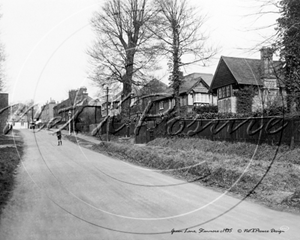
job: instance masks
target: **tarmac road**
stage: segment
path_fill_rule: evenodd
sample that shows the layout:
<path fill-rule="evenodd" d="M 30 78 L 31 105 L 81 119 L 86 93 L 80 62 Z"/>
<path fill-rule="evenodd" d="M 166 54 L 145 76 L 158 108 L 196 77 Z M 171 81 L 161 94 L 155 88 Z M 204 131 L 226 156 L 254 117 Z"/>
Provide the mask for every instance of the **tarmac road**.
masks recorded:
<path fill-rule="evenodd" d="M 88 150 L 68 141 L 63 141 L 63 146 L 57 146 L 57 138 L 46 131 L 35 133 L 29 130 L 21 130 L 27 149 L 22 161 L 17 178 L 18 183 L 13 196 L 3 214 L 0 224 L 0 240 L 46 240 L 50 239 L 73 240 L 111 239 L 115 240 L 138 239 L 274 239 L 294 240 L 300 239 L 300 216 L 293 214 L 275 211 L 254 203 L 240 200 L 186 181 L 174 178 L 159 171 L 143 168 Z"/>

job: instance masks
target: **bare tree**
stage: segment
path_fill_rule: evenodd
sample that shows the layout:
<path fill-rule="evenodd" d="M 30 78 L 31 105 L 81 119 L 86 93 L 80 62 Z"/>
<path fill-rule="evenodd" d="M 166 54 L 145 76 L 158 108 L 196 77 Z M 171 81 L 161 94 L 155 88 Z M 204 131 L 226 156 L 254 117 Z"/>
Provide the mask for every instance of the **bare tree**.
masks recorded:
<path fill-rule="evenodd" d="M 164 1 L 156 0 L 156 6 L 159 12 L 160 21 L 159 21 L 160 31 L 153 31 L 156 35 L 163 43 L 163 48 L 160 50 L 165 52 L 169 60 L 169 66 L 171 74 L 170 79 L 174 92 L 175 102 L 175 108 L 178 114 L 180 109 L 179 89 L 182 81 L 181 80 L 180 68 L 186 65 L 196 63 L 203 63 L 215 55 L 217 51 L 215 49 L 207 47 L 207 39 L 204 34 L 202 26 L 205 22 L 205 18 L 201 16 L 194 6 L 189 6 L 186 0 L 166 0 Z M 193 60 L 184 63 L 181 58 L 185 55 L 193 56 Z"/>
<path fill-rule="evenodd" d="M 91 22 L 93 28 L 97 35 L 97 39 L 92 47 L 88 50 L 93 68 L 90 77 L 94 82 L 101 86 L 104 83 L 120 81 L 123 86 L 122 93 L 123 99 L 131 93 L 133 84 L 138 85 L 147 80 L 146 70 L 154 70 L 155 66 L 154 62 L 156 57 L 155 47 L 159 43 L 153 39 L 153 33 L 145 25 L 146 23 L 151 25 L 151 22 L 154 21 L 156 15 L 151 6 L 149 0 L 107 0 L 101 12 L 96 12 Z M 122 111 L 128 111 L 130 104 L 130 98 L 122 107 Z"/>
<path fill-rule="evenodd" d="M 263 47 L 267 46 L 271 46 L 274 48 L 274 44 L 278 36 L 278 31 L 276 19 L 279 17 L 282 11 L 282 7 L 280 5 L 280 1 L 276 0 L 249 0 L 247 5 L 251 6 L 250 13 L 244 16 L 246 18 L 250 20 L 251 19 L 250 26 L 246 27 L 246 31 L 250 31 L 257 34 L 261 39 L 249 49 L 244 49 L 250 52 L 256 52 Z"/>

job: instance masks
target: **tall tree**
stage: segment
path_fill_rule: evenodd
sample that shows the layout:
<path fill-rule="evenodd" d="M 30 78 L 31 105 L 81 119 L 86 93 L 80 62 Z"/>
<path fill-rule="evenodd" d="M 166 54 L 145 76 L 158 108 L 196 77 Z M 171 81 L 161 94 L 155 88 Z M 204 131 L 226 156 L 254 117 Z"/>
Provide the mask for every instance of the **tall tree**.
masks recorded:
<path fill-rule="evenodd" d="M 93 65 L 93 70 L 89 77 L 100 86 L 104 83 L 120 81 L 123 86 L 122 94 L 123 98 L 131 94 L 133 84 L 139 85 L 145 80 L 147 80 L 145 70 L 153 69 L 156 53 L 154 49 L 158 41 L 152 41 L 153 34 L 145 25 L 146 23 L 151 25 L 151 22 L 154 21 L 156 15 L 152 8 L 151 3 L 147 0 L 107 0 L 102 9 L 102 12 L 96 12 L 91 22 L 94 30 L 97 35 L 97 39 L 92 47 L 87 51 L 91 57 L 91 61 Z M 128 111 L 130 104 L 130 98 L 122 107 L 122 111 Z"/>
<path fill-rule="evenodd" d="M 163 47 L 161 50 L 165 52 L 169 60 L 169 66 L 171 74 L 170 79 L 172 87 L 174 91 L 175 103 L 175 109 L 179 115 L 180 107 L 179 91 L 182 81 L 180 69 L 182 67 L 189 64 L 202 62 L 203 63 L 216 54 L 216 50 L 213 49 L 206 46 L 207 42 L 207 38 L 204 34 L 203 27 L 205 20 L 199 13 L 195 7 L 188 5 L 187 0 L 163 0 L 165 1 L 156 0 L 156 6 L 158 10 L 160 19 L 158 23 L 160 27 L 160 31 L 153 31 L 156 35 L 163 43 Z M 181 58 L 185 55 L 189 56 L 193 58 L 191 61 L 183 62 Z"/>
<path fill-rule="evenodd" d="M 299 112 L 300 108 L 300 0 L 282 0 L 279 2 L 281 9 L 281 17 L 277 20 L 278 26 L 278 37 L 277 46 L 280 51 L 280 56 L 283 66 L 284 81 L 287 93 L 287 104 L 290 111 L 294 105 Z"/>

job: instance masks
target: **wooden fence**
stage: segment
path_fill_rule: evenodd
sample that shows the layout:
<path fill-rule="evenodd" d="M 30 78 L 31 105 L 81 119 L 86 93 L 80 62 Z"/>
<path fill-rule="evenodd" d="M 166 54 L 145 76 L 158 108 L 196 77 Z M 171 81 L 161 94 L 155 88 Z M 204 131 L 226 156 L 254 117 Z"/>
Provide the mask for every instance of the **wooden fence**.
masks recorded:
<path fill-rule="evenodd" d="M 212 120 L 206 119 L 200 119 L 192 120 L 176 118 L 169 120 L 165 120 L 157 119 L 156 121 L 146 122 L 139 128 L 135 137 L 135 143 L 146 143 L 158 137 L 179 137 L 202 138 L 213 140 L 236 142 L 241 141 L 246 142 L 250 142 L 259 144 L 263 143 L 274 144 L 284 144 L 292 147 L 296 146 L 300 146 L 300 118 L 294 118 L 290 119 L 278 117 L 267 117 L 263 118 L 251 118 L 229 119 L 216 119 Z M 134 135 L 135 123 L 129 126 L 116 122 L 110 122 L 110 134 L 121 136 Z M 103 124 L 101 131 L 102 135 L 106 133 L 106 124 Z M 97 126 L 95 125 L 90 125 L 90 131 Z"/>
<path fill-rule="evenodd" d="M 208 120 L 206 119 L 188 120 L 176 118 L 168 121 L 162 121 L 157 123 L 155 127 L 151 128 L 142 127 L 136 137 L 136 143 L 145 143 L 152 139 L 159 137 L 173 137 L 171 136 L 185 137 L 204 138 L 212 140 L 227 141 L 233 142 L 238 141 L 243 141 L 261 144 L 261 143 L 276 144 L 284 144 L 292 146 L 300 146 L 300 118 L 286 119 L 279 117 L 268 117 L 264 118 L 256 118 Z"/>

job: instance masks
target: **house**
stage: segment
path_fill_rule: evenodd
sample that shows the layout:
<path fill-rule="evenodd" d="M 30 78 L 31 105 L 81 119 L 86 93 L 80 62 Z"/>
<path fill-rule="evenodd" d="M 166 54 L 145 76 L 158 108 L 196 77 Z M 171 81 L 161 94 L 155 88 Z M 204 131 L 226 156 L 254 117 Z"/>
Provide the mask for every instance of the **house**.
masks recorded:
<path fill-rule="evenodd" d="M 190 112 L 195 108 L 193 107 L 208 105 L 217 105 L 217 99 L 215 95 L 209 92 L 211 81 L 212 83 L 213 76 L 212 74 L 200 73 L 193 73 L 188 75 L 183 76 L 182 83 L 179 90 L 180 102 L 180 107 L 186 107 L 186 112 Z M 153 106 L 150 111 L 153 114 L 157 114 L 165 112 L 168 109 L 174 106 L 175 102 L 173 94 L 173 89 L 169 88 L 166 92 L 169 94 L 156 100 Z"/>
<path fill-rule="evenodd" d="M 62 116 L 62 121 L 65 122 L 68 120 L 68 111 L 73 107 L 77 105 L 83 101 L 84 100 L 86 100 L 88 102 L 92 100 L 92 98 L 88 96 L 87 89 L 86 87 L 82 87 L 76 90 L 70 90 L 68 96 L 69 94 L 68 99 L 64 100 L 53 107 L 54 115 L 56 117 L 60 116 L 61 118 Z"/>
<path fill-rule="evenodd" d="M 106 92 L 101 98 L 102 116 L 106 116 L 108 112 L 109 116 L 115 116 L 121 113 L 121 108 L 119 105 L 122 99 L 122 92 L 121 88 L 122 84 L 120 83 L 114 83 L 116 84 L 112 84 L 112 86 L 106 90 Z M 132 89 L 131 104 L 135 102 L 136 100 L 140 95 L 140 87 L 133 85 L 132 84 Z M 133 114 L 133 112 L 130 113 Z"/>
<path fill-rule="evenodd" d="M 73 129 L 81 130 L 88 129 L 88 125 L 92 124 L 99 123 L 101 119 L 101 105 L 99 100 L 95 100 L 88 96 L 87 90 L 84 86 L 79 89 L 75 90 L 69 90 L 69 98 L 59 103 L 53 107 L 54 117 L 62 117 L 62 124 L 68 121 L 70 117 L 69 115 L 73 116 L 77 111 L 82 110 L 78 117 L 76 118 L 76 122 L 72 121 L 71 125 Z"/>
<path fill-rule="evenodd" d="M 33 121 L 34 117 L 34 109 L 33 111 L 31 110 L 28 111 L 28 106 L 24 105 L 26 104 L 19 103 L 19 104 L 14 105 L 9 109 L 10 115 L 9 113 L 9 118 L 8 122 L 12 125 L 14 129 L 25 129 L 29 128 L 29 123 Z"/>
<path fill-rule="evenodd" d="M 238 113 L 242 113 L 239 106 L 243 104 L 237 94 L 242 90 L 253 89 L 254 93 L 252 96 L 248 93 L 251 101 L 247 111 L 252 112 L 256 111 L 271 104 L 277 99 L 280 94 L 286 95 L 283 85 L 279 80 L 276 70 L 279 66 L 279 61 L 273 61 L 273 51 L 269 48 L 264 47 L 260 50 L 261 54 L 261 59 L 253 59 L 222 56 L 220 59 L 210 87 L 210 91 L 215 94 L 217 94 L 218 99 L 217 102 L 219 112 Z"/>
<path fill-rule="evenodd" d="M 46 123 L 50 121 L 54 116 L 54 108 L 56 104 L 56 102 L 54 100 L 50 99 L 50 101 L 46 103 L 46 104 L 42 106 L 42 112 L 40 116 L 40 119 L 39 120 L 44 123 Z"/>
<path fill-rule="evenodd" d="M 143 111 L 147 106 L 150 101 L 153 101 L 161 97 L 157 96 L 150 96 L 159 93 L 164 93 L 168 91 L 168 86 L 164 83 L 154 78 L 142 87 L 137 93 L 138 94 L 134 94 L 132 100 L 132 104 L 135 104 L 132 111 L 136 114 L 141 114 Z M 150 97 L 145 97 L 148 96 Z"/>
<path fill-rule="evenodd" d="M 118 105 L 121 100 L 122 91 L 121 93 L 121 91 L 116 94 L 117 95 L 111 94 L 107 94 L 109 95 L 104 96 L 101 98 L 102 116 L 107 116 L 107 112 L 110 116 L 114 116 L 118 114 L 119 114 L 120 110 L 118 107 Z"/>

